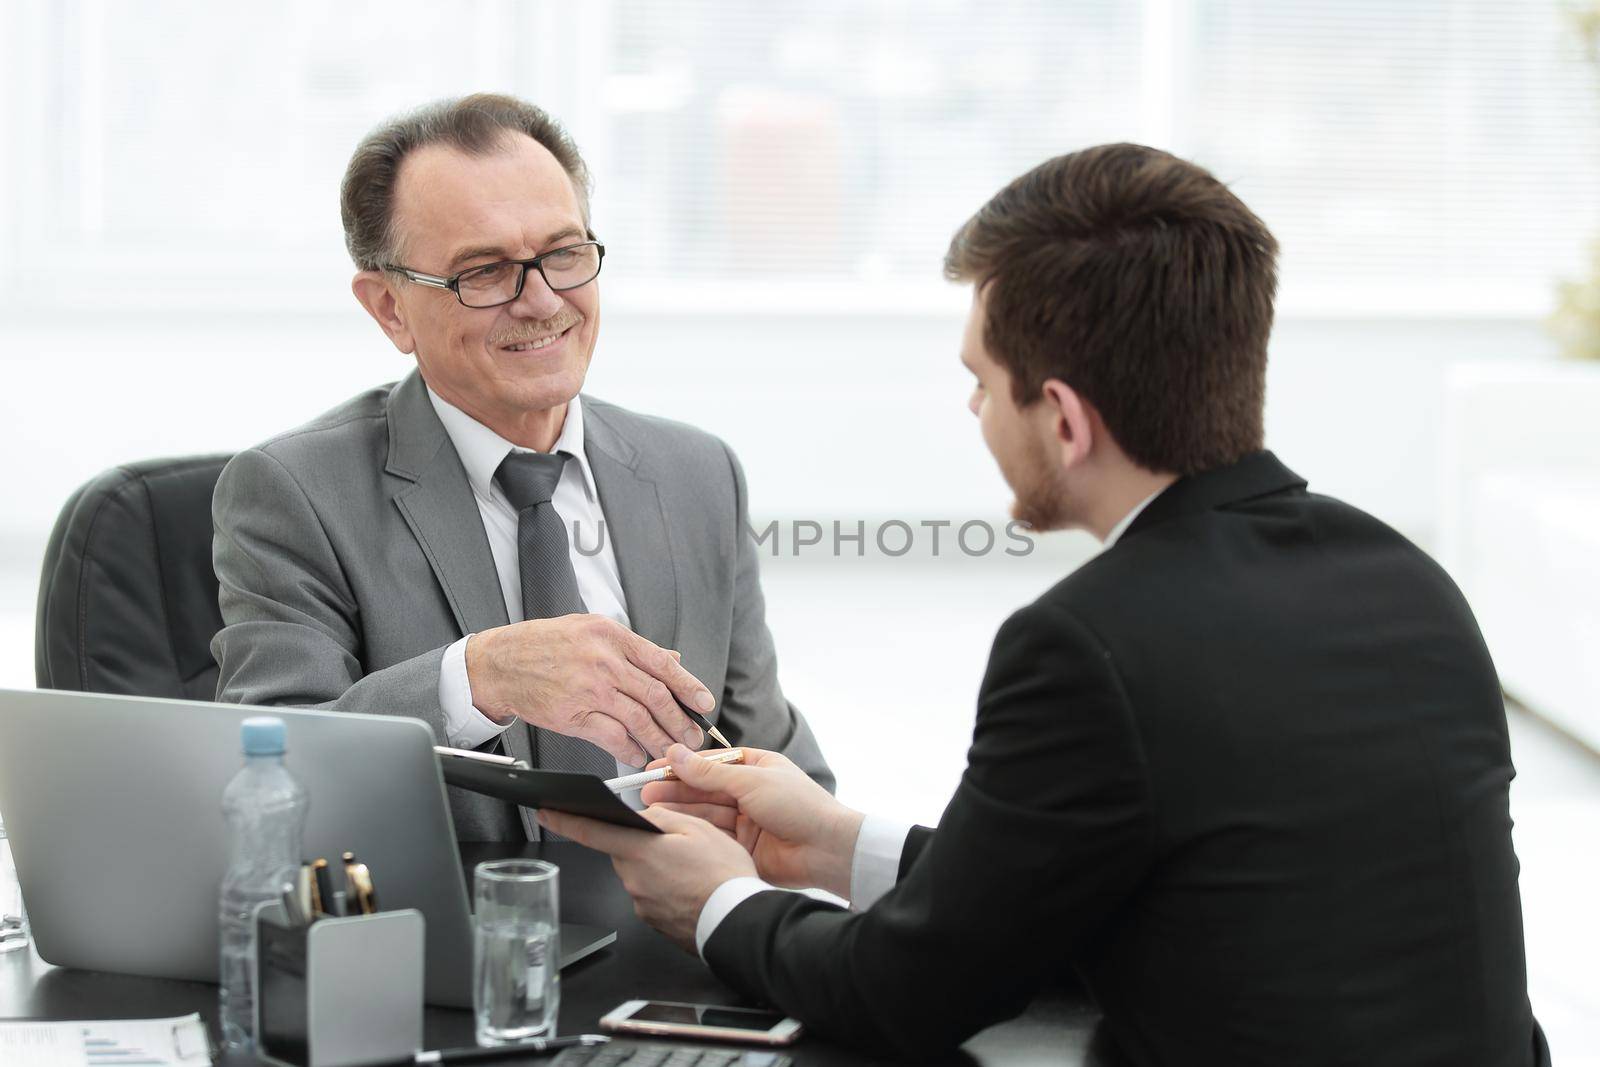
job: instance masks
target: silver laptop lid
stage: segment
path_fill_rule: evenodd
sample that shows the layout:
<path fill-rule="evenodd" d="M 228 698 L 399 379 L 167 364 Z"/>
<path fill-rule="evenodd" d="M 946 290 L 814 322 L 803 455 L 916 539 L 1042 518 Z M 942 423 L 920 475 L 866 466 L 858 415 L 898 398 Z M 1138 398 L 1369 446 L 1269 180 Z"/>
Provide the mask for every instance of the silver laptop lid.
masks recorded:
<path fill-rule="evenodd" d="M 304 847 L 308 859 L 353 851 L 371 869 L 383 908 L 418 908 L 426 918 L 427 999 L 433 1003 L 470 1006 L 471 936 L 465 881 L 429 727 L 413 719 L 43 690 L 0 690 L 0 799 L 39 955 L 56 965 L 155 976 L 216 981 L 218 966 L 219 887 L 228 855 L 221 800 L 224 787 L 242 764 L 238 731 L 243 718 L 263 712 L 281 716 L 287 725 L 287 764 L 311 798 Z"/>

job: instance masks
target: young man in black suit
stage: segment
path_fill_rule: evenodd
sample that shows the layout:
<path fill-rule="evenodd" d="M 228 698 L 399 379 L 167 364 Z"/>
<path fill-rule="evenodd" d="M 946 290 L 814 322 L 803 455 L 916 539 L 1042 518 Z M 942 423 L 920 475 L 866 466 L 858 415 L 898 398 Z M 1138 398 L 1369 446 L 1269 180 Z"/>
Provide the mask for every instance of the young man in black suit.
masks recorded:
<path fill-rule="evenodd" d="M 1016 498 L 1015 513 L 1038 529 L 1088 528 L 1108 549 L 1011 617 L 997 635 L 981 691 L 968 768 L 937 829 L 902 827 L 847 809 L 777 755 L 757 753 L 748 767 L 711 766 L 678 745 L 669 756 L 683 781 L 649 787 L 658 836 L 546 813 L 556 831 L 610 852 L 642 915 L 684 946 L 695 945 L 720 978 L 834 1038 L 901 1055 L 931 1054 L 1021 1010 L 1042 984 L 1072 966 L 1097 1000 L 1112 1042 L 1134 1064 L 1530 1064 L 1536 1056 L 1508 802 L 1511 769 L 1502 694 L 1470 610 L 1446 574 L 1399 534 L 1357 509 L 1318 494 L 1262 447 L 1264 379 L 1275 286 L 1275 241 L 1260 220 L 1206 171 L 1151 148 L 1112 144 L 1053 159 L 1006 186 L 955 235 L 946 273 L 975 286 L 962 357 L 977 381 L 970 405 Z M 852 900 L 850 911 L 778 888 L 810 885 Z"/>

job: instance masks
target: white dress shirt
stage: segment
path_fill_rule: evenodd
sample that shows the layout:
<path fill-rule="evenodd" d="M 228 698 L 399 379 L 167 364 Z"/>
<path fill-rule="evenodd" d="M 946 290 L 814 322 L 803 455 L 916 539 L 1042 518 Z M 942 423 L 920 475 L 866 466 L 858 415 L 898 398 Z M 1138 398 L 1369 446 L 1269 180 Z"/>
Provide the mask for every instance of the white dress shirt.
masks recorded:
<path fill-rule="evenodd" d="M 866 911 L 896 884 L 905 841 L 914 823 L 869 814 L 865 816 L 852 856 L 850 904 L 851 911 Z M 778 888 L 757 877 L 745 876 L 727 880 L 715 889 L 703 907 L 696 926 L 696 946 L 702 957 L 707 942 L 721 922 L 742 902 L 757 893 Z M 1157 490 L 1133 507 L 1109 532 L 1103 543 L 1102 551 L 1112 547 L 1138 516 L 1164 490 Z"/>
<path fill-rule="evenodd" d="M 1146 497 L 1132 508 L 1109 532 L 1102 544 L 1102 551 L 1110 549 L 1124 534 L 1141 513 L 1164 491 L 1164 487 Z"/>
<path fill-rule="evenodd" d="M 603 519 L 594 479 L 584 448 L 583 414 L 580 399 L 575 396 L 568 404 L 563 426 L 551 452 L 566 452 L 571 457 L 565 465 L 551 502 L 566 529 L 579 595 L 587 612 L 605 616 L 631 628 L 611 540 L 602 525 Z M 508 620 L 524 620 L 517 540 L 518 516 L 493 476 L 508 453 L 533 451 L 518 447 L 438 396 L 430 387 L 427 393 L 466 471 L 489 544 L 505 602 Z M 445 718 L 447 744 L 460 748 L 475 748 L 508 728 L 486 717 L 473 703 L 465 656 L 471 633 L 446 648 L 440 674 L 439 699 Z M 620 774 L 636 769 L 619 763 Z"/>

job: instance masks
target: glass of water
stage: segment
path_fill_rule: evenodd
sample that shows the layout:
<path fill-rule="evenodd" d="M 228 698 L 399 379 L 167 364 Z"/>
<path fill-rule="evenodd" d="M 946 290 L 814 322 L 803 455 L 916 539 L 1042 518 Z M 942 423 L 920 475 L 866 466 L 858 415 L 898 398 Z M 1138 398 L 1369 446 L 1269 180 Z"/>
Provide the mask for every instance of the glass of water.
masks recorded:
<path fill-rule="evenodd" d="M 559 978 L 558 867 L 543 861 L 517 859 L 479 863 L 474 870 L 474 1000 L 477 1044 L 486 1046 L 514 1044 L 530 1038 L 553 1035 L 559 1011 Z"/>

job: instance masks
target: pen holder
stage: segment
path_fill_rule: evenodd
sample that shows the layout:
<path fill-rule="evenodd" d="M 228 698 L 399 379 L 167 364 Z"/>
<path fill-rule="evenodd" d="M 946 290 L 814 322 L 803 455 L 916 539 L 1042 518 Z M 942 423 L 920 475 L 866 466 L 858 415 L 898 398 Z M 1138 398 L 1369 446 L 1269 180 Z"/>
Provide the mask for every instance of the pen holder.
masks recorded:
<path fill-rule="evenodd" d="M 288 925 L 281 905 L 268 902 L 258 908 L 255 1022 L 256 1052 L 268 1062 L 299 1067 L 344 1067 L 407 1060 L 422 1049 L 425 919 L 415 908 L 342 918 L 324 918 L 308 925 Z"/>

